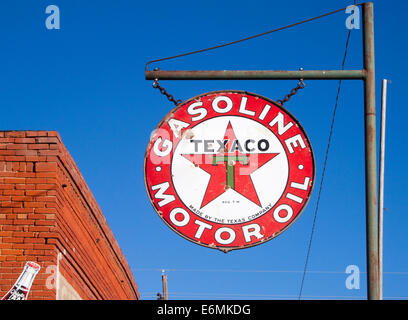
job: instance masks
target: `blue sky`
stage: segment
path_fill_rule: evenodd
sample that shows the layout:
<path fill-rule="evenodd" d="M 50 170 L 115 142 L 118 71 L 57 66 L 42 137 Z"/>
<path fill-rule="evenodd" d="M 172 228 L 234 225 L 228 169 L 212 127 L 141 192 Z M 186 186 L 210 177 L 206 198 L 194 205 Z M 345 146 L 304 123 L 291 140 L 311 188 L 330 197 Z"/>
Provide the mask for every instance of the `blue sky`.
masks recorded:
<path fill-rule="evenodd" d="M 161 269 L 168 269 L 169 299 L 297 299 L 306 256 L 338 82 L 334 81 L 306 81 L 306 87 L 284 105 L 302 124 L 313 146 L 316 162 L 316 185 L 308 206 L 291 228 L 273 240 L 252 248 L 225 253 L 196 245 L 178 236 L 161 221 L 150 204 L 144 187 L 143 160 L 150 133 L 174 106 L 143 78 L 146 61 L 220 44 L 269 30 L 350 5 L 352 1 L 209 1 L 49 1 L 3 1 L 0 5 L 1 72 L 0 81 L 1 130 L 57 130 L 92 191 L 128 261 L 143 298 L 152 299 L 161 289 Z M 344 80 L 342 88 L 308 269 L 313 272 L 306 275 L 303 291 L 303 298 L 328 298 L 360 299 L 366 297 L 363 98 L 363 82 Z M 408 6 L 404 1 L 374 1 L 377 107 L 380 111 L 381 78 L 390 79 L 388 100 L 386 150 L 384 240 L 384 297 L 408 297 L 407 216 L 405 202 L 408 175 L 406 170 L 407 142 L 403 130 L 408 112 L 405 107 L 406 73 L 406 13 Z M 340 69 L 347 33 L 344 11 L 317 21 L 225 48 L 151 65 L 163 69 L 268 69 L 283 70 Z M 296 85 L 295 81 L 162 81 L 162 85 L 178 99 L 184 100 L 205 92 L 227 89 L 247 90 L 273 99 L 281 99 Z M 362 29 L 352 31 L 345 69 L 362 69 Z M 46 8 L 51 3 L 60 8 L 60 30 L 49 30 L 45 28 Z M 345 285 L 347 265 L 357 265 L 361 271 L 360 289 L 348 290 Z"/>

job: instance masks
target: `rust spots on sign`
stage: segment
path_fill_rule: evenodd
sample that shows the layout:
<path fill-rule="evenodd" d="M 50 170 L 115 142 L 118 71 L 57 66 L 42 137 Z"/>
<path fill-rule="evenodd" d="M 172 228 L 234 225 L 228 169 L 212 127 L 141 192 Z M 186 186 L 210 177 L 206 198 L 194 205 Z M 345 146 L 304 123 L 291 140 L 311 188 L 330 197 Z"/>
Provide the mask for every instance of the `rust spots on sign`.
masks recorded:
<path fill-rule="evenodd" d="M 186 139 L 189 140 L 193 138 L 194 138 L 194 134 L 192 130 L 190 129 L 188 129 L 183 132 L 182 133 L 182 139 Z"/>

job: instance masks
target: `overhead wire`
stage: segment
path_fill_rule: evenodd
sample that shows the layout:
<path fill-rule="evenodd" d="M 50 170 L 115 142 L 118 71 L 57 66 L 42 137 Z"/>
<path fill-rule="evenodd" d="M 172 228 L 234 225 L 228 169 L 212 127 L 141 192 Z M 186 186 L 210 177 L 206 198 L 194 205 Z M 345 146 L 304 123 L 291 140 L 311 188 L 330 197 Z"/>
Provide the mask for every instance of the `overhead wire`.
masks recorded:
<path fill-rule="evenodd" d="M 334 126 L 338 103 L 341 87 L 342 81 L 340 78 L 338 85 L 337 91 L 332 117 L 329 135 L 328 139 L 328 143 L 326 149 L 324 161 L 322 173 L 316 205 L 313 220 L 311 232 L 309 240 L 307 252 L 303 274 L 300 287 L 299 295 L 298 299 L 301 299 L 307 269 L 310 256 L 311 249 L 314 232 L 316 225 L 317 215 L 319 208 L 320 200 L 321 196 L 322 188 L 324 181 L 329 152 L 331 144 L 333 132 L 334 132 Z M 351 29 L 349 29 L 347 36 L 344 54 L 343 57 L 341 69 L 344 70 L 345 64 L 349 43 L 351 33 Z"/>
<path fill-rule="evenodd" d="M 204 272 L 213 273 L 220 273 L 224 272 L 231 273 L 303 273 L 305 270 L 273 270 L 239 269 L 198 269 L 190 268 L 192 269 L 184 268 L 132 268 L 133 273 L 134 272 L 189 272 L 206 273 Z M 307 273 L 312 274 L 346 274 L 346 271 L 316 270 L 307 270 Z M 388 272 L 384 272 L 384 274 L 393 275 L 408 275 L 408 272 L 398 271 L 390 271 Z M 365 274 L 368 272 L 363 271 L 359 271 L 360 274 Z"/>
<path fill-rule="evenodd" d="M 228 298 L 241 300 L 246 298 L 251 299 L 269 298 L 294 299 L 299 295 L 293 294 L 266 294 L 258 293 L 260 294 L 250 293 L 249 294 L 243 293 L 223 293 L 191 292 L 173 292 L 169 291 L 169 297 L 174 298 L 193 298 L 197 299 L 201 297 L 208 299 L 208 298 L 215 299 L 224 299 Z M 321 298 L 330 299 L 365 299 L 365 296 L 357 295 L 305 295 L 304 297 L 308 299 L 323 299 Z M 157 298 L 157 293 L 153 292 L 142 292 L 141 295 L 145 298 Z M 402 296 L 388 296 L 384 299 L 407 299 L 408 297 Z"/>
<path fill-rule="evenodd" d="M 162 61 L 174 59 L 186 56 L 200 53 L 221 48 L 260 37 L 276 32 L 291 28 L 296 26 L 316 20 L 342 11 L 348 8 L 347 7 L 326 13 L 310 18 L 294 23 L 281 27 L 257 34 L 243 38 L 230 42 L 198 50 L 188 52 L 180 54 L 158 59 L 148 61 L 145 66 L 145 71 L 147 71 L 149 64 L 150 64 Z M 361 6 L 363 3 L 356 4 L 354 0 L 354 6 Z"/>

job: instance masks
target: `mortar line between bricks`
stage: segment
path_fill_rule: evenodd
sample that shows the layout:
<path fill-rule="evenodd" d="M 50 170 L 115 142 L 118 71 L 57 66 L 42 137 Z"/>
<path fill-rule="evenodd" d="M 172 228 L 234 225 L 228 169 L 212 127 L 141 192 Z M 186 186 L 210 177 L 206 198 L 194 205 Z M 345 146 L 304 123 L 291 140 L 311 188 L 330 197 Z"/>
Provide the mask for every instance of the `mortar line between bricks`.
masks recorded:
<path fill-rule="evenodd" d="M 76 188 L 79 192 L 84 200 L 88 208 L 92 213 L 98 225 L 101 230 L 104 230 L 103 234 L 109 244 L 109 245 L 117 260 L 122 268 L 122 270 L 126 276 L 130 285 L 130 286 L 134 292 L 135 296 L 139 296 L 137 290 L 133 287 L 132 283 L 133 283 L 129 276 L 128 272 L 132 273 L 129 266 L 129 271 L 127 271 L 121 260 L 118 255 L 109 238 L 107 237 L 105 228 L 103 228 L 98 218 L 95 214 L 94 211 L 83 193 L 81 189 L 78 185 L 77 182 L 72 175 L 65 165 L 64 160 L 63 162 L 60 155 L 58 155 L 60 162 L 65 170 L 68 174 L 72 181 L 73 181 Z M 119 246 L 118 245 L 118 249 L 121 250 Z M 113 231 L 112 234 L 113 236 Z M 122 254 L 123 256 L 123 251 Z"/>

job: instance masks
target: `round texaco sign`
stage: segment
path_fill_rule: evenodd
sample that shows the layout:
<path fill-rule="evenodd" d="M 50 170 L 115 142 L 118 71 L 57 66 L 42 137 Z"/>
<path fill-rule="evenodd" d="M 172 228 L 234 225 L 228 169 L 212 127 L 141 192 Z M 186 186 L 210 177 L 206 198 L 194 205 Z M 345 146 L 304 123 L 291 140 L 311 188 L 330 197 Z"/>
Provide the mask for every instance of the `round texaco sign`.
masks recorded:
<path fill-rule="evenodd" d="M 226 251 L 253 246 L 274 238 L 291 225 L 298 217 L 308 202 L 314 184 L 315 168 L 312 148 L 305 132 L 297 120 L 277 103 L 258 95 L 241 91 L 218 91 L 200 95 L 182 103 L 169 113 L 152 134 L 145 156 L 145 181 L 148 194 L 153 207 L 166 224 L 183 237 L 198 244 Z"/>

